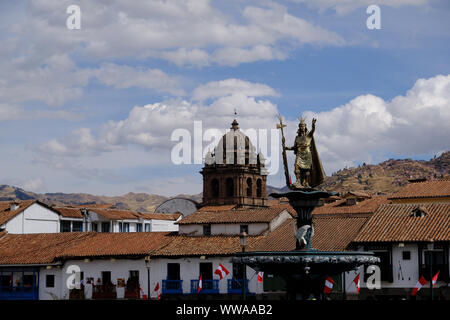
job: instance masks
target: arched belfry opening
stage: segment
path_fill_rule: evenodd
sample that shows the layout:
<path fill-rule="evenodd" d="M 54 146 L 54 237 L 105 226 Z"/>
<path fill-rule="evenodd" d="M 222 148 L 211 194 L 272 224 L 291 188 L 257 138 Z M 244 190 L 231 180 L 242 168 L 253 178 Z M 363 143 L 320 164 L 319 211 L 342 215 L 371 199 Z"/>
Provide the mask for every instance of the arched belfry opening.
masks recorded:
<path fill-rule="evenodd" d="M 264 158 L 262 154 L 257 154 L 256 149 L 252 144 L 249 138 L 240 130 L 237 120 L 234 120 L 229 131 L 223 136 L 215 148 L 213 152 L 208 152 L 205 159 L 205 164 L 200 172 L 203 176 L 203 205 L 216 205 L 235 204 L 239 206 L 267 206 L 266 185 L 267 174 L 264 162 Z"/>

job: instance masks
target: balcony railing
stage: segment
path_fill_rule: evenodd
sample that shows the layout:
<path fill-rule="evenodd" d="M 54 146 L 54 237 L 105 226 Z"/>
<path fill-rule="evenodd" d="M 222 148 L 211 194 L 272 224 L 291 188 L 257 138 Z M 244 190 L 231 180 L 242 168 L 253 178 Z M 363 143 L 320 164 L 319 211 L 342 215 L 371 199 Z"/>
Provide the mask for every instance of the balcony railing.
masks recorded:
<path fill-rule="evenodd" d="M 202 280 L 202 289 L 199 293 L 198 290 L 199 281 L 200 280 L 196 279 L 195 280 L 191 280 L 191 293 L 194 294 L 198 294 L 196 293 L 203 294 L 218 294 L 219 292 L 219 280 Z"/>
<path fill-rule="evenodd" d="M 183 294 L 182 281 L 183 280 L 162 280 L 162 294 Z"/>
<path fill-rule="evenodd" d="M 0 287 L 0 300 L 37 300 L 38 298 L 38 288 L 36 287 L 16 286 L 18 287 L 7 286 L 4 286 Z"/>
<path fill-rule="evenodd" d="M 228 294 L 241 294 L 243 289 L 242 287 L 243 283 L 242 279 L 228 279 L 227 282 L 227 290 Z M 249 292 L 248 288 L 248 279 L 245 279 L 246 291 L 247 294 Z"/>

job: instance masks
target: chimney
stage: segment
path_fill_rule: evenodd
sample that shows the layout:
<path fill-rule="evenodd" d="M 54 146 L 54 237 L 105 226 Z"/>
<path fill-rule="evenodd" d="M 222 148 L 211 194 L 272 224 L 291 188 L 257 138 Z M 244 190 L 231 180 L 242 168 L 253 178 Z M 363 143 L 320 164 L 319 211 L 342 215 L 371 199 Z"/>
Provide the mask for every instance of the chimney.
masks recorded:
<path fill-rule="evenodd" d="M 18 209 L 19 207 L 19 203 L 15 201 L 13 202 L 12 202 L 10 207 L 10 211 L 14 211 Z"/>

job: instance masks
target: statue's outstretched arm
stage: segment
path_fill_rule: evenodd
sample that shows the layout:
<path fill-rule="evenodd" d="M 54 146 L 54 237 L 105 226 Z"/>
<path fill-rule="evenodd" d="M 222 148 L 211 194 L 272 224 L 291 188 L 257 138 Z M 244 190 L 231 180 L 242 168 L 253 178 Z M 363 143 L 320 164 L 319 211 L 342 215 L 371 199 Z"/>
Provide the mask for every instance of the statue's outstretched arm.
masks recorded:
<path fill-rule="evenodd" d="M 312 120 L 312 127 L 310 132 L 309 133 L 310 137 L 311 136 L 314 134 L 315 130 L 315 124 L 317 120 L 314 118 Z"/>

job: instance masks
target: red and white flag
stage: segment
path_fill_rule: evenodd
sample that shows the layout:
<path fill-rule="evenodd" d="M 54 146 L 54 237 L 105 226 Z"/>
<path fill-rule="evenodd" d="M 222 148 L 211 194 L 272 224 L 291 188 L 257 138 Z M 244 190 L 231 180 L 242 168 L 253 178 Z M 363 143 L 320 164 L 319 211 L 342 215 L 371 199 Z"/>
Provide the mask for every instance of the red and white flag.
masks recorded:
<path fill-rule="evenodd" d="M 423 276 L 421 276 L 415 287 L 412 291 L 411 295 L 414 296 L 417 294 L 417 293 L 427 282 Z"/>
<path fill-rule="evenodd" d="M 439 273 L 441 272 L 439 270 L 434 276 L 432 279 L 432 287 L 434 288 L 435 285 L 437 281 Z"/>
<path fill-rule="evenodd" d="M 327 277 L 325 281 L 324 292 L 325 293 L 330 293 L 332 290 L 334 284 L 334 280 L 330 277 Z"/>
<path fill-rule="evenodd" d="M 218 267 L 217 268 L 214 273 L 218 275 L 220 279 L 221 280 L 229 274 L 229 272 L 223 265 L 219 263 Z"/>
<path fill-rule="evenodd" d="M 360 288 L 360 276 L 359 272 L 355 278 L 354 278 L 353 282 L 355 283 L 356 287 L 356 293 L 359 294 Z"/>
<path fill-rule="evenodd" d="M 202 274 L 200 274 L 200 276 L 198 286 L 198 294 L 202 289 Z"/>
<path fill-rule="evenodd" d="M 144 291 L 141 287 L 139 287 L 142 297 L 144 300 L 148 300 L 148 298 Z"/>
<path fill-rule="evenodd" d="M 160 299 L 161 293 L 159 289 L 160 289 L 159 282 L 157 282 L 156 287 L 155 285 L 154 291 L 158 293 L 157 296 L 158 301 Z"/>
<path fill-rule="evenodd" d="M 257 281 L 260 283 L 264 282 L 263 281 L 263 274 L 264 274 L 261 270 L 259 273 L 258 271 Z"/>

